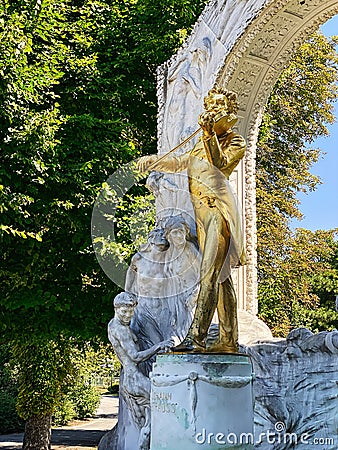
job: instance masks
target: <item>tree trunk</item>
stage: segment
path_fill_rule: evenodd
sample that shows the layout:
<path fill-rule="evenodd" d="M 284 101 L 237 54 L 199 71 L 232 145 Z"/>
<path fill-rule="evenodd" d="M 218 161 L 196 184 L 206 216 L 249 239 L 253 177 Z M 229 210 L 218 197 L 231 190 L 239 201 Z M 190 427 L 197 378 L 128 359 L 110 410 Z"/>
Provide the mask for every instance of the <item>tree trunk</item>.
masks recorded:
<path fill-rule="evenodd" d="M 26 421 L 25 430 L 23 444 L 23 450 L 51 450 L 51 427 L 52 417 L 50 416 L 41 417 L 33 416 Z"/>

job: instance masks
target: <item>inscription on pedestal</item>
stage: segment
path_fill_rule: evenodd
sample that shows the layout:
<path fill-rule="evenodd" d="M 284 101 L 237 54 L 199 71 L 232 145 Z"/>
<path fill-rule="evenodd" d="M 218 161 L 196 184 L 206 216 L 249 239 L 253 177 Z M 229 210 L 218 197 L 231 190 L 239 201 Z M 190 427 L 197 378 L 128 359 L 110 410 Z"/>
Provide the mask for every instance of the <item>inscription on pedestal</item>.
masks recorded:
<path fill-rule="evenodd" d="M 200 449 L 202 445 L 209 450 L 218 450 L 220 444 L 225 445 L 227 449 L 238 450 L 253 450 L 253 409 L 252 386 L 252 370 L 250 360 L 246 355 L 214 354 L 168 354 L 158 356 L 151 375 L 152 390 L 151 395 L 151 450 L 195 450 Z M 241 436 L 250 436 L 251 440 L 241 440 Z"/>
<path fill-rule="evenodd" d="M 162 392 L 155 392 L 157 393 L 152 393 L 151 400 L 151 405 L 153 413 L 167 413 L 176 414 L 177 408 L 177 403 L 172 402 L 172 393 Z"/>

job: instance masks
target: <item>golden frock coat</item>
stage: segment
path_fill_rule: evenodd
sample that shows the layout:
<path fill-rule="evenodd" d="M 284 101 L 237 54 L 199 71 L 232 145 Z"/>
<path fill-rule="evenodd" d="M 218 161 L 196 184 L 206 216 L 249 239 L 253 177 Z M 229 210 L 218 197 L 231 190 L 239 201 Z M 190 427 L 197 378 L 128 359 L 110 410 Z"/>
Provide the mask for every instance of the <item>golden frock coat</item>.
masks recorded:
<path fill-rule="evenodd" d="M 152 170 L 175 173 L 187 169 L 190 194 L 196 217 L 197 227 L 200 228 L 198 210 L 202 204 L 210 208 L 217 208 L 227 222 L 231 236 L 230 247 L 220 275 L 220 283 L 230 275 L 231 267 L 245 264 L 244 243 L 242 228 L 242 221 L 237 202 L 230 185 L 229 178 L 231 174 L 245 154 L 246 145 L 244 138 L 232 131 L 219 138 L 215 134 L 208 139 L 200 138 L 192 151 L 179 156 L 169 155 L 153 165 Z M 202 253 L 203 251 L 203 242 L 200 242 Z"/>

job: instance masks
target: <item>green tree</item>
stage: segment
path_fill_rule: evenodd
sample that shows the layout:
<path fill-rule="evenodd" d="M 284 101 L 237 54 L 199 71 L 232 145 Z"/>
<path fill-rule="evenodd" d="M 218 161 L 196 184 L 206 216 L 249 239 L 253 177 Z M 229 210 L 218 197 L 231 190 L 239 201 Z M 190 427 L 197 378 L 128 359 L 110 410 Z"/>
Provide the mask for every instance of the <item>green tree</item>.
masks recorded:
<path fill-rule="evenodd" d="M 19 417 L 16 410 L 17 390 L 18 372 L 15 366 L 11 365 L 12 357 L 11 347 L 7 344 L 0 344 L 0 419 L 0 434 L 5 434 L 20 431 L 23 429 L 24 424 L 23 420 Z"/>
<path fill-rule="evenodd" d="M 98 342 L 94 344 L 87 342 L 79 347 L 73 339 L 71 345 L 71 363 L 74 374 L 71 383 L 65 383 L 62 389 L 62 395 L 61 400 L 53 414 L 53 425 L 65 425 L 71 420 L 75 418 L 80 419 L 93 416 L 96 411 L 100 401 L 100 395 L 99 391 L 96 387 L 96 382 L 97 378 L 105 378 L 107 385 L 112 375 L 119 376 L 120 370 L 120 364 L 110 344 L 105 344 Z"/>
<path fill-rule="evenodd" d="M 0 101 L 0 134 L 1 138 L 0 167 L 1 222 L 0 226 L 3 254 L 1 270 L 0 329 L 3 342 L 13 342 L 21 372 L 18 407 L 21 415 L 27 419 L 24 448 L 49 448 L 50 418 L 58 403 L 67 376 L 65 368 L 69 359 L 69 346 L 61 344 L 72 338 L 85 340 L 105 336 L 107 323 L 112 313 L 111 300 L 119 289 L 101 271 L 92 251 L 90 239 L 90 219 L 93 205 L 102 183 L 117 167 L 143 153 L 155 152 L 156 104 L 155 68 L 174 52 L 201 11 L 205 1 L 175 0 L 160 0 L 155 4 L 149 0 L 66 0 L 60 3 L 55 0 L 4 0 L 0 6 Z"/>
<path fill-rule="evenodd" d="M 259 301 L 261 316 L 277 335 L 284 335 L 294 326 L 300 324 L 296 320 L 295 311 L 299 305 L 315 308 L 318 303 L 318 298 L 313 292 L 310 279 L 314 272 L 322 273 L 327 267 L 324 261 L 330 258 L 331 251 L 327 241 L 332 233 L 318 232 L 313 234 L 305 230 L 291 231 L 289 219 L 302 217 L 298 207 L 297 192 L 313 191 L 320 180 L 310 172 L 310 168 L 317 160 L 321 152 L 308 146 L 316 137 L 329 134 L 325 125 L 334 121 L 332 102 L 337 98 L 337 74 L 338 60 L 335 48 L 335 41 L 328 40 L 320 32 L 312 36 L 299 50 L 289 67 L 285 69 L 273 90 L 268 102 L 260 131 L 257 156 L 257 202 Z"/>
<path fill-rule="evenodd" d="M 305 320 L 310 324 L 309 327 L 316 331 L 331 330 L 338 329 L 338 322 L 337 305 L 334 307 L 338 293 L 338 247 L 337 234 L 338 230 L 335 230 L 334 239 L 330 238 L 328 242 L 330 249 L 327 254 L 326 259 L 326 268 L 322 271 L 318 271 L 310 278 L 311 288 L 313 292 L 319 299 L 319 308 L 305 311 Z"/>
<path fill-rule="evenodd" d="M 74 372 L 71 356 L 72 352 L 70 340 L 47 341 L 46 339 L 41 342 L 22 344 L 14 344 L 14 356 L 18 365 L 19 373 L 19 379 L 17 409 L 20 416 L 26 420 L 25 435 L 24 437 L 23 448 L 37 449 L 50 447 L 51 422 L 53 413 L 57 404 L 60 402 L 64 386 L 71 382 L 74 378 Z"/>
<path fill-rule="evenodd" d="M 334 328 L 334 322 L 338 317 L 334 310 L 334 302 L 331 294 L 331 300 L 326 302 L 316 293 L 315 285 L 319 287 L 319 280 L 324 281 L 328 275 L 334 273 L 331 262 L 334 255 L 334 245 L 338 230 L 329 231 L 319 230 L 312 232 L 308 230 L 298 228 L 283 245 L 283 253 L 275 258 L 273 264 L 265 269 L 265 277 L 260 282 L 259 291 L 262 301 L 260 307 L 260 315 L 274 330 L 274 334 L 285 335 L 293 328 L 305 326 L 315 331 Z"/>

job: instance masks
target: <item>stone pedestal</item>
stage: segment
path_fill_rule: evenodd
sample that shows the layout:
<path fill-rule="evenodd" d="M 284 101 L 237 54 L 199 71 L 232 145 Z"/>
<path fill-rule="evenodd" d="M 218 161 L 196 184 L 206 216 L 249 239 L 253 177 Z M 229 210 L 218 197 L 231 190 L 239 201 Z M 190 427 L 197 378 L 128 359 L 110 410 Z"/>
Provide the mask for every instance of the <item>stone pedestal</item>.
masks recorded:
<path fill-rule="evenodd" d="M 254 441 L 253 430 L 253 405 L 252 382 L 253 378 L 251 362 L 247 355 L 237 354 L 167 354 L 157 356 L 151 376 L 151 450 L 189 450 L 206 449 L 210 450 L 229 449 L 241 449 L 252 450 Z"/>

